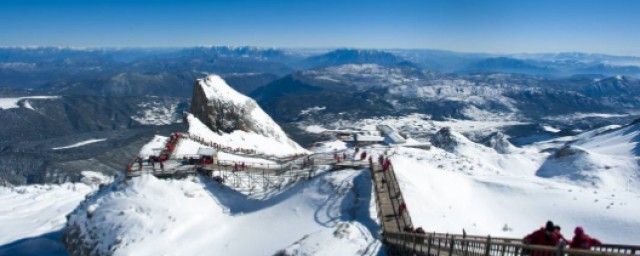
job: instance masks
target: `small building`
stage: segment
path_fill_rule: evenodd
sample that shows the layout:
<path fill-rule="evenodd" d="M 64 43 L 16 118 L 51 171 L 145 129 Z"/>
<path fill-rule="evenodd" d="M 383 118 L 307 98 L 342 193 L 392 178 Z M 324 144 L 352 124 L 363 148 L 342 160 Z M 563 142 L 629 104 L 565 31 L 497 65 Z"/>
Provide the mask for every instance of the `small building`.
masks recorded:
<path fill-rule="evenodd" d="M 199 157 L 201 165 L 202 164 L 213 164 L 217 162 L 218 161 L 217 152 L 219 152 L 215 149 L 206 147 L 202 147 L 198 149 L 197 154 Z"/>
<path fill-rule="evenodd" d="M 375 130 L 327 130 L 322 132 L 322 136 L 333 136 L 338 139 L 345 142 L 353 142 L 359 144 L 370 144 L 382 142 L 384 141 L 384 137 L 380 136 L 380 132 Z"/>
<path fill-rule="evenodd" d="M 206 147 L 202 147 L 198 149 L 197 154 L 197 155 L 204 156 L 215 156 L 217 154 L 217 150 L 213 148 Z"/>
<path fill-rule="evenodd" d="M 377 135 L 366 134 L 356 133 L 355 136 L 355 142 L 359 144 L 368 144 L 379 143 L 384 141 L 384 137 Z"/>

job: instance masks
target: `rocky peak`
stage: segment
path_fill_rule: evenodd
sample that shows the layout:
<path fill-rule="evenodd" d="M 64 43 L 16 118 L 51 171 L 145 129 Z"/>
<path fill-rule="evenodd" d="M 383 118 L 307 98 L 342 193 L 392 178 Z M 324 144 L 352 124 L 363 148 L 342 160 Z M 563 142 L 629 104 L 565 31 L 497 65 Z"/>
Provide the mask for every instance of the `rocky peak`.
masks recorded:
<path fill-rule="evenodd" d="M 481 141 L 482 144 L 488 147 L 492 148 L 496 150 L 496 152 L 503 154 L 505 153 L 509 153 L 512 146 L 512 144 L 508 141 L 508 137 L 504 134 L 500 132 L 497 131 L 492 133 Z"/>
<path fill-rule="evenodd" d="M 258 105 L 254 100 L 234 90 L 218 75 L 209 75 L 205 78 L 196 80 L 194 84 L 194 91 L 190 108 L 190 112 L 211 130 L 219 134 L 226 133 L 231 133 L 238 130 L 246 132 L 251 132 L 282 141 L 289 140 L 284 132 Z"/>
<path fill-rule="evenodd" d="M 461 143 L 459 141 L 456 137 L 450 127 L 443 127 L 432 137 L 430 141 L 432 145 L 448 150 L 451 150 Z"/>

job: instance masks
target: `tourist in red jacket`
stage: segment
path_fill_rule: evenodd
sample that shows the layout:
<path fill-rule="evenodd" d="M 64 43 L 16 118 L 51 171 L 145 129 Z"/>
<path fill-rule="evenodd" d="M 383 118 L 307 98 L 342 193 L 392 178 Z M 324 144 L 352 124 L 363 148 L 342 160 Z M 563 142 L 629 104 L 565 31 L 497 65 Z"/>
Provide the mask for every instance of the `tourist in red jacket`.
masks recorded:
<path fill-rule="evenodd" d="M 562 235 L 561 231 L 561 227 L 559 225 L 555 225 L 554 230 L 559 239 L 559 241 L 565 245 L 567 245 L 571 243 L 571 241 L 567 239 Z"/>
<path fill-rule="evenodd" d="M 403 200 L 402 202 L 399 206 L 398 213 L 398 215 L 402 216 L 402 214 L 406 211 L 407 207 L 405 202 Z"/>
<path fill-rule="evenodd" d="M 575 235 L 572 240 L 570 244 L 570 248 L 575 249 L 584 249 L 588 250 L 592 246 L 597 246 L 602 244 L 598 239 L 592 238 L 585 233 L 583 228 L 579 226 L 575 229 L 574 233 Z"/>
<path fill-rule="evenodd" d="M 555 232 L 555 228 L 553 222 L 549 221 L 546 224 L 545 228 L 541 228 L 526 236 L 523 240 L 524 244 L 538 245 L 551 246 L 555 246 L 559 244 L 559 240 L 558 236 Z"/>

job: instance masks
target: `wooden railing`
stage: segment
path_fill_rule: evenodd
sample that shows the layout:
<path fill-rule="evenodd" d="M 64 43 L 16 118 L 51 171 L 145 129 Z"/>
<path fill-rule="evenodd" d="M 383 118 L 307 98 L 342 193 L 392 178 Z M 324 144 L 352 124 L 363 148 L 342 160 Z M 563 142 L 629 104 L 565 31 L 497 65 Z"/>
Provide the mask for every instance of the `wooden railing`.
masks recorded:
<path fill-rule="evenodd" d="M 394 210 L 399 217 L 397 218 L 399 227 L 398 230 L 403 230 L 406 228 L 414 228 L 408 209 L 405 208 L 402 212 L 398 212 L 401 204 L 405 202 L 396 177 L 394 170 L 393 165 L 389 165 L 388 170 L 383 172 L 384 176 L 387 181 L 387 188 L 390 193 L 392 205 Z"/>
<path fill-rule="evenodd" d="M 170 176 L 171 173 L 194 173 L 198 170 L 209 171 L 235 171 L 258 172 L 275 172 L 279 174 L 298 169 L 303 169 L 318 165 L 333 165 L 339 162 L 333 158 L 335 152 L 328 153 L 318 153 L 302 156 L 291 160 L 272 163 L 245 161 L 217 160 L 212 163 L 202 163 L 200 159 L 195 159 L 190 163 L 187 155 L 185 159 L 169 159 L 163 162 L 165 166 L 162 170 L 160 167 L 152 168 L 145 159 L 142 162 L 145 167 L 141 168 L 138 165 L 138 158 L 133 158 L 126 167 L 125 173 L 127 177 L 133 177 L 138 176 L 144 173 L 148 173 L 160 176 Z M 199 158 L 199 155 L 194 155 L 193 158 Z M 156 167 L 160 164 L 156 162 Z M 244 168 L 241 166 L 244 162 Z M 167 167 L 170 165 L 175 167 Z"/>
<path fill-rule="evenodd" d="M 226 153 L 247 155 L 249 156 L 258 157 L 266 159 L 279 160 L 290 160 L 298 158 L 307 155 L 305 154 L 293 154 L 284 156 L 274 155 L 267 154 L 263 152 L 258 152 L 254 149 L 238 148 L 230 147 L 219 144 L 213 141 L 207 140 L 205 138 L 195 135 L 187 133 L 182 133 L 180 137 L 190 139 L 204 145 Z"/>
<path fill-rule="evenodd" d="M 466 237 L 459 235 L 452 235 L 435 233 L 425 234 L 386 232 L 384 237 L 384 241 L 387 246 L 389 255 L 427 255 L 432 256 L 447 255 L 451 256 L 455 255 L 468 256 L 516 256 L 523 255 L 546 256 L 601 256 L 640 255 L 640 247 L 627 245 L 609 245 L 595 246 L 588 250 L 570 249 L 563 246 L 558 246 L 554 247 L 550 246 L 530 245 L 524 244 L 518 239 L 506 239 L 486 237 Z"/>

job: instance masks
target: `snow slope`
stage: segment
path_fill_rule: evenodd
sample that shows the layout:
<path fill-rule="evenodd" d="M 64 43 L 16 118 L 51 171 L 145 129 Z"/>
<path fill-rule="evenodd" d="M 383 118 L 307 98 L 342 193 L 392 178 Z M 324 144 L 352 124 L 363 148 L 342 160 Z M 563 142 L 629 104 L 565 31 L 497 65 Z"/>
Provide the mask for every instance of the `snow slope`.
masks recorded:
<path fill-rule="evenodd" d="M 612 127 L 607 127 L 578 136 L 574 137 L 572 141 L 559 150 L 544 163 L 538 172 L 538 176 L 552 177 L 595 187 L 616 187 L 627 190 L 640 191 L 640 167 L 638 163 L 640 156 L 640 124 L 633 124 L 618 128 Z"/>
<path fill-rule="evenodd" d="M 606 129 L 559 140 L 565 143 L 540 143 L 524 148 L 513 147 L 507 152 L 497 152 L 493 149 L 470 141 L 455 131 L 450 132 L 446 139 L 437 138 L 443 144 L 432 143 L 438 146 L 428 150 L 395 148 L 392 162 L 415 226 L 423 226 L 428 232 L 461 233 L 464 228 L 469 234 L 514 237 L 522 237 L 543 225 L 549 219 L 564 227 L 565 234 L 569 239 L 574 226 L 584 226 L 588 233 L 607 243 L 635 244 L 640 236 L 640 220 L 636 217 L 640 209 L 640 192 L 630 187 L 638 187 L 636 178 L 629 181 L 619 178 L 621 173 L 638 172 L 638 165 L 618 165 L 621 156 L 638 160 L 628 153 L 635 148 L 636 128 L 628 127 L 613 131 Z M 595 187 L 590 183 L 578 182 L 575 178 L 550 176 L 540 177 L 540 168 L 544 168 L 553 154 L 549 147 L 563 147 L 567 142 L 597 156 L 580 162 L 585 163 L 595 162 L 612 167 L 592 175 L 603 181 Z M 570 167 L 578 171 L 591 171 L 584 166 L 575 164 Z M 565 167 L 547 170 L 554 173 L 566 171 Z"/>
<path fill-rule="evenodd" d="M 329 256 L 340 255 L 364 255 L 375 251 L 378 245 L 374 242 L 374 238 L 367 232 L 365 227 L 361 224 L 357 222 L 345 222 L 337 225 L 334 230 L 328 229 L 321 230 L 306 236 L 284 250 L 280 251 L 280 255 L 312 255 L 321 256 L 325 255 Z"/>
<path fill-rule="evenodd" d="M 247 132 L 239 130 L 234 131 L 228 134 L 224 133 L 220 134 L 212 131 L 198 119 L 189 113 L 187 119 L 189 126 L 189 134 L 195 135 L 223 146 L 233 148 L 252 149 L 259 153 L 278 156 L 284 156 L 305 153 L 309 152 L 297 144 L 284 135 L 284 140 L 273 137 L 268 137 L 264 135 L 251 132 Z M 281 129 L 274 123 L 274 128 Z M 179 144 L 177 150 L 181 150 Z"/>
<path fill-rule="evenodd" d="M 169 138 L 165 136 L 155 135 L 154 138 L 142 147 L 138 155 L 140 158 L 145 159 L 152 155 L 157 156 L 159 156 L 159 154 L 165 146 Z"/>
<path fill-rule="evenodd" d="M 282 255 L 356 255 L 375 253 L 379 250 L 379 237 L 370 177 L 368 170 L 345 170 L 322 174 L 311 180 L 280 186 L 267 187 L 265 191 L 248 195 L 199 176 L 178 180 L 161 180 L 147 174 L 127 181 L 119 180 L 82 203 L 71 215 L 65 234 L 66 246 L 81 254 L 199 255 L 218 252 L 230 255 L 261 255 L 278 253 Z M 374 157 L 383 152 L 390 156 L 415 227 L 421 226 L 429 232 L 461 233 L 464 228 L 469 234 L 514 237 L 522 237 L 551 220 L 562 226 L 567 237 L 575 226 L 584 226 L 588 233 L 607 243 L 633 244 L 640 235 L 640 221 L 637 217 L 640 207 L 640 193 L 616 183 L 602 183 L 597 187 L 560 177 L 539 177 L 540 168 L 562 147 L 575 146 L 608 157 L 618 154 L 634 153 L 637 129 L 633 126 L 607 127 L 579 135 L 531 145 L 524 148 L 515 147 L 498 134 L 485 145 L 471 141 L 453 129 L 443 129 L 431 138 L 434 146 L 429 150 L 400 147 L 386 148 L 362 148 Z M 320 152 L 347 147 L 344 143 L 326 142 L 314 149 Z"/>
<path fill-rule="evenodd" d="M 239 255 L 270 255 L 284 249 L 288 251 L 326 250 L 326 248 L 299 248 L 299 245 L 319 241 L 327 242 L 323 246 L 334 252 L 364 252 L 378 249 L 378 241 L 371 236 L 378 230 L 371 198 L 371 179 L 367 171 L 345 170 L 321 175 L 311 181 L 303 181 L 281 191 L 251 196 L 245 195 L 202 177 L 192 177 L 182 180 L 161 180 L 147 174 L 127 181 L 118 181 L 83 203 L 71 214 L 66 231 L 67 248 L 75 248 L 77 253 L 100 255 L 203 255 L 212 254 Z"/>
<path fill-rule="evenodd" d="M 99 173 L 89 172 L 83 172 L 84 177 L 81 183 L 68 183 L 57 185 L 33 185 L 13 187 L 0 187 L 0 234 L 0 255 L 7 253 L 13 254 L 21 252 L 18 247 L 29 247 L 28 243 L 5 247 L 21 239 L 34 238 L 51 233 L 57 232 L 65 226 L 66 220 L 65 216 L 76 208 L 86 195 L 96 190 L 99 184 L 110 180 Z M 53 240 L 46 237 L 40 240 L 44 240 L 46 246 L 61 247 L 58 239 Z M 31 241 L 43 246 L 43 242 L 35 239 Z"/>

